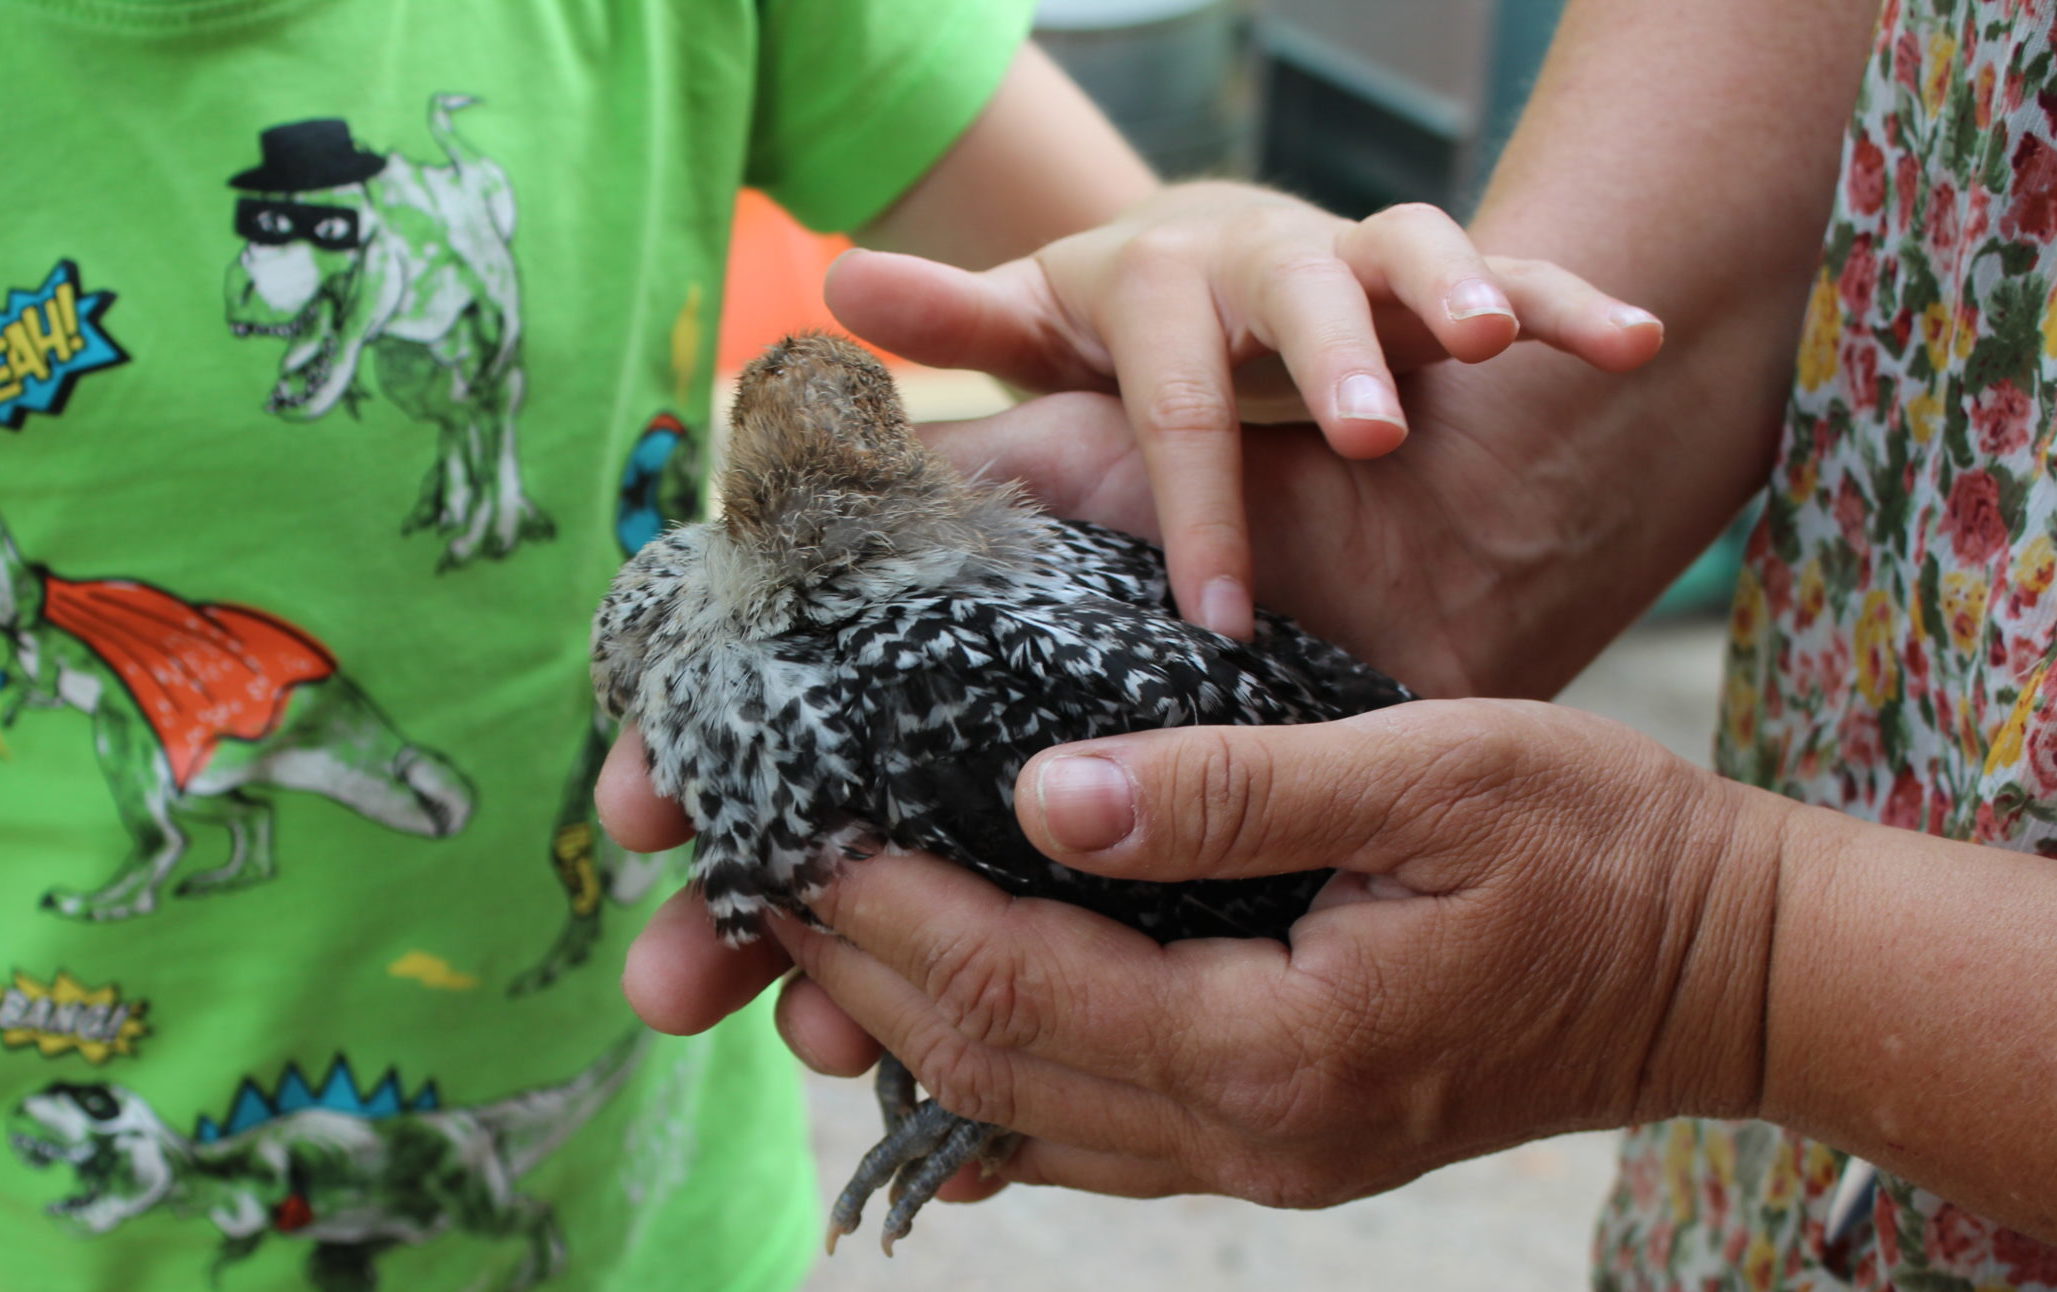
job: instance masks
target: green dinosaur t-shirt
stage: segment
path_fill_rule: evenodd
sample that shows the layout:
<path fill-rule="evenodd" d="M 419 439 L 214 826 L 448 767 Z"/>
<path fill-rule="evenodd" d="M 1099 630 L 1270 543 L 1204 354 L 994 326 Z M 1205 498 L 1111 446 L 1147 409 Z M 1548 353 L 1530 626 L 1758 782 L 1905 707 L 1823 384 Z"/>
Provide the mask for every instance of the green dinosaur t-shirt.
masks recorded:
<path fill-rule="evenodd" d="M 1026 26 L 1026 3 L 910 0 L 0 0 L 0 808 L 0 1274 L 6 1289 L 229 1289 L 773 1289 L 796 1281 L 819 1235 L 796 1079 L 761 1010 L 690 1042 L 645 1037 L 618 996 L 621 953 L 677 869 L 614 851 L 593 825 L 589 790 L 603 749 L 586 680 L 586 624 L 612 569 L 662 521 L 697 507 L 722 269 L 738 185 L 756 182 L 819 228 L 862 224 L 914 181 L 984 105 Z"/>

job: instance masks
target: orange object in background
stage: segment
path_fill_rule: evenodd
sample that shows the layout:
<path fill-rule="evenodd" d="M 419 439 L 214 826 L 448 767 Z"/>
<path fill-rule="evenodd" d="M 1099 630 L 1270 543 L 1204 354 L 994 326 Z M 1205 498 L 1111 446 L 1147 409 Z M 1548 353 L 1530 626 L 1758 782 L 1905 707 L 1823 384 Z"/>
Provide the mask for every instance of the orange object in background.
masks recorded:
<path fill-rule="evenodd" d="M 746 189 L 739 196 L 727 272 L 727 286 L 718 342 L 718 369 L 726 374 L 736 372 L 767 347 L 793 331 L 824 329 L 848 335 L 836 322 L 823 301 L 822 282 L 828 266 L 852 244 L 846 236 L 817 234 L 805 229 L 764 193 Z M 913 366 L 873 347 L 888 363 L 898 367 Z"/>

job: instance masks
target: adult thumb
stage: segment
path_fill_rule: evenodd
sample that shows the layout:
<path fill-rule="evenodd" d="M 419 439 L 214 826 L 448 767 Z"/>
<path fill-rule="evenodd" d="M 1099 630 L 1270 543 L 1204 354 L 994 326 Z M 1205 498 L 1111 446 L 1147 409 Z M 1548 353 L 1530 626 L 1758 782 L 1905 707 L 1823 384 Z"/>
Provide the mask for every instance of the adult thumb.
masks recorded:
<path fill-rule="evenodd" d="M 1112 380 L 1090 365 L 1072 339 L 1073 329 L 1050 293 L 1041 268 L 1029 260 L 1016 260 L 984 272 L 973 272 L 910 255 L 854 249 L 832 264 L 824 284 L 824 299 L 840 323 L 858 337 L 909 360 L 934 367 L 976 369 L 1028 390 L 1113 389 Z"/>
<path fill-rule="evenodd" d="M 1386 864 L 1375 844 L 1399 788 L 1380 772 L 1398 742 L 1390 716 L 1379 713 L 1334 722 L 1278 727 L 1192 727 L 1143 732 L 1046 750 L 1028 762 L 1017 781 L 1016 809 L 1019 821 L 1037 850 L 1068 866 L 1110 876 L 1158 882 L 1248 877 L 1329 867 L 1380 868 Z"/>

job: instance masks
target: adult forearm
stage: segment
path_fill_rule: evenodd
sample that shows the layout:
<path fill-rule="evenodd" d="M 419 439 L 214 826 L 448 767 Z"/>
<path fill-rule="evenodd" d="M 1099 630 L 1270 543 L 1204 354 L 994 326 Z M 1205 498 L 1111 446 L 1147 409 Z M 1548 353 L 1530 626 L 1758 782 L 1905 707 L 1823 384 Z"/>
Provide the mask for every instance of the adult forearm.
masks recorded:
<path fill-rule="evenodd" d="M 1858 87 L 1878 0 L 1669 0 L 1572 0 L 1517 131 L 1506 148 L 1472 226 L 1493 250 L 1551 258 L 1663 314 L 1685 337 L 1733 309 L 1750 307 L 1765 287 L 1790 289 L 1812 269 L 1833 193 L 1841 137 Z"/>
<path fill-rule="evenodd" d="M 2057 1241 L 2057 1001 L 2057 940 L 2057 874 L 2045 859 L 1863 823 L 1824 809 L 1796 809 L 1787 832 L 1771 966 L 1762 1115 L 1873 1161 L 1965 1207 L 2046 1241 Z"/>
<path fill-rule="evenodd" d="M 1771 462 L 1807 293 L 1835 188 L 1841 135 L 1861 76 L 1876 0 L 1672 0 L 1573 0 L 1530 103 L 1472 225 L 1486 250 L 1552 259 L 1662 316 L 1668 329 L 1664 354 L 1632 377 L 1603 377 L 1539 352 L 1503 358 L 1507 408 L 1485 446 L 1498 457 L 1522 463 L 1523 525 L 1480 534 L 1483 577 L 1452 594 L 1470 599 L 1481 690 L 1547 696 L 1652 600 L 1761 482 Z"/>

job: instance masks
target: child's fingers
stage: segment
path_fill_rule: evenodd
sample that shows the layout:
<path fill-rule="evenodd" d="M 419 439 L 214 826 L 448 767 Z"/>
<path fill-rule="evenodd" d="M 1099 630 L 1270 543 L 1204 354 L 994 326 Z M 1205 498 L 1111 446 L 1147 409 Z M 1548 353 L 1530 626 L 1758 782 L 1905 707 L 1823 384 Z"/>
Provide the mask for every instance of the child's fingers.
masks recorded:
<path fill-rule="evenodd" d="M 798 972 L 788 976 L 776 1003 L 775 1017 L 778 1031 L 790 1050 L 810 1069 L 829 1076 L 858 1077 L 870 1070 L 880 1057 L 881 1047 L 838 1006 L 819 985 Z"/>
<path fill-rule="evenodd" d="M 858 337 L 902 357 L 934 367 L 979 369 L 1023 388 L 1035 390 L 1111 388 L 1069 333 L 1064 313 L 1051 296 L 1044 273 L 1032 260 L 1018 260 L 978 273 L 909 255 L 854 249 L 835 260 L 824 282 L 824 299 L 839 322 Z M 1052 336 L 1063 336 L 1066 344 L 1052 344 Z"/>
<path fill-rule="evenodd" d="M 1146 463 L 1165 544 L 1173 593 L 1182 614 L 1192 622 L 1246 640 L 1254 629 L 1250 547 L 1241 489 L 1241 444 L 1223 329 L 1208 283 L 1174 257 L 1145 261 L 1139 257 L 1135 270 L 1105 308 L 1100 328 L 1120 377 L 1121 395 Z"/>
<path fill-rule="evenodd" d="M 1565 351 L 1609 372 L 1623 372 L 1641 365 L 1656 354 L 1663 341 L 1663 324 L 1651 313 L 1606 294 L 1568 270 L 1548 261 L 1495 257 L 1489 262 L 1517 311 L 1524 336 Z"/>
<path fill-rule="evenodd" d="M 634 722 L 624 722 L 604 761 L 594 789 L 595 804 L 603 828 L 619 844 L 633 852 L 652 853 L 679 845 L 693 837 L 692 825 L 678 802 L 660 796 L 651 784 L 645 745 Z"/>
<path fill-rule="evenodd" d="M 1514 341 L 1520 330 L 1515 307 L 1488 262 L 1459 224 L 1441 210 L 1424 204 L 1412 203 L 1388 208 L 1343 231 L 1336 240 L 1336 253 L 1355 273 L 1363 290 L 1376 299 L 1387 294 L 1413 312 L 1449 355 L 1465 362 L 1478 362 L 1498 354 Z"/>
<path fill-rule="evenodd" d="M 1255 307 L 1248 321 L 1253 336 L 1281 356 L 1308 409 L 1337 453 L 1348 458 L 1372 458 L 1394 450 L 1406 436 L 1406 426 L 1393 377 L 1381 349 L 1364 289 L 1348 266 L 1332 257 L 1298 259 L 1285 264 L 1262 259 L 1253 282 L 1246 285 Z"/>
<path fill-rule="evenodd" d="M 737 949 L 722 942 L 697 885 L 675 894 L 654 912 L 627 952 L 622 975 L 623 991 L 635 1012 L 652 1028 L 670 1034 L 698 1034 L 746 1005 L 790 967 L 790 959 L 777 941 L 766 936 Z"/>

